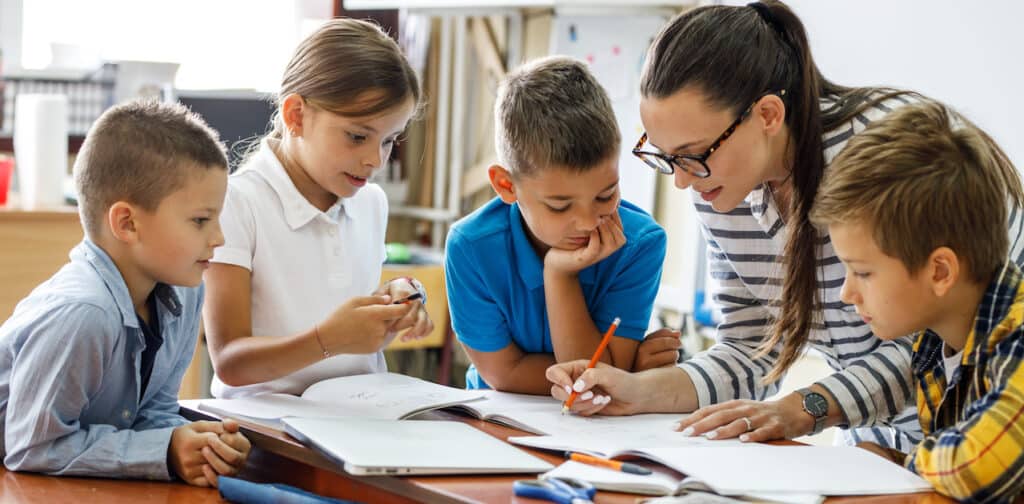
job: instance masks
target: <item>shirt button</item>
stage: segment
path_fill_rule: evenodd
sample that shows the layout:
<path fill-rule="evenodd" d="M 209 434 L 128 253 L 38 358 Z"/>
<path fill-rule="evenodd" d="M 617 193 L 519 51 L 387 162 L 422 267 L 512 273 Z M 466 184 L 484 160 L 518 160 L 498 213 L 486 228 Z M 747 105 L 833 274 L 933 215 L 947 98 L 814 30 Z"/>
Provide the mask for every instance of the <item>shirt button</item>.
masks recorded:
<path fill-rule="evenodd" d="M 122 412 L 122 417 L 126 420 L 127 420 L 131 419 L 131 415 L 132 417 L 130 410 L 127 410 L 127 409 Z"/>

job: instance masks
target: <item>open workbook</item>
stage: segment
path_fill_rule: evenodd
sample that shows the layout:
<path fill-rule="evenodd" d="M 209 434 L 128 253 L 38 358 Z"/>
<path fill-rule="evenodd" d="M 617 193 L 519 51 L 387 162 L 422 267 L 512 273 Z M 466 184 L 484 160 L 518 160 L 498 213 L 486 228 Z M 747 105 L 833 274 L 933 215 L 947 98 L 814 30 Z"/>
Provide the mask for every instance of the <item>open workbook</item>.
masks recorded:
<path fill-rule="evenodd" d="M 606 489 L 639 493 L 670 495 L 692 490 L 709 490 L 722 495 L 803 495 L 848 496 L 898 494 L 931 491 L 929 483 L 905 468 L 857 447 L 813 446 L 783 446 L 755 443 L 732 443 L 721 441 L 711 441 L 702 444 L 641 447 L 606 454 L 611 458 L 639 457 L 658 463 L 685 475 L 686 479 L 678 480 L 657 473 L 649 477 L 607 472 L 594 473 L 592 469 L 569 466 L 556 469 L 555 476 L 574 476 L 587 479 Z M 509 438 L 514 443 L 532 447 L 538 443 L 520 442 L 527 438 Z M 771 499 L 772 501 L 803 500 L 804 499 Z"/>
<path fill-rule="evenodd" d="M 825 498 L 819 494 L 803 494 L 790 492 L 782 493 L 771 493 L 757 492 L 744 495 L 748 499 L 742 500 L 721 497 L 717 498 L 710 494 L 714 491 L 702 482 L 690 476 L 680 479 L 669 474 L 656 471 L 649 475 L 639 475 L 571 461 L 567 461 L 542 475 L 541 478 L 575 478 L 590 482 L 599 490 L 657 496 L 677 496 L 699 492 L 705 499 L 696 499 L 695 502 L 706 502 L 743 503 L 752 500 L 770 503 L 801 504 L 820 504 Z"/>
<path fill-rule="evenodd" d="M 409 376 L 392 373 L 375 373 L 340 377 L 322 381 L 308 387 L 301 396 L 285 394 L 266 394 L 234 399 L 209 399 L 200 402 L 199 409 L 223 416 L 231 416 L 277 428 L 284 428 L 281 419 L 289 417 L 306 418 L 353 418 L 397 420 L 409 418 L 425 412 L 482 399 L 485 395 L 478 391 L 471 391 L 444 386 Z"/>

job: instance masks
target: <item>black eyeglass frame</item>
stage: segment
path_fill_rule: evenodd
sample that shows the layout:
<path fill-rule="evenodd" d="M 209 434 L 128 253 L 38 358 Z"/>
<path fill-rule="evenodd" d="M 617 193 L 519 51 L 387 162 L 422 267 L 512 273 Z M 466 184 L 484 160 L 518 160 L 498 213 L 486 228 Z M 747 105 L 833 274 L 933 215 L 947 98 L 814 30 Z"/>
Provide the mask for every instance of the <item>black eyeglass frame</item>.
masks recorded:
<path fill-rule="evenodd" d="M 750 114 L 758 102 L 765 97 L 770 95 L 785 96 L 787 90 L 783 90 L 765 93 L 757 98 L 711 145 L 706 151 L 700 154 L 682 154 L 672 155 L 661 152 L 642 150 L 643 145 L 647 142 L 647 134 L 645 130 L 636 145 L 632 150 L 632 154 L 640 159 L 650 167 L 665 175 L 672 175 L 677 167 L 694 176 L 700 178 L 710 177 L 711 171 L 706 161 L 735 131 Z M 690 169 L 679 160 L 683 159 L 699 163 L 703 168 L 703 172 L 696 172 Z M 663 164 L 649 158 L 649 156 L 665 162 Z"/>

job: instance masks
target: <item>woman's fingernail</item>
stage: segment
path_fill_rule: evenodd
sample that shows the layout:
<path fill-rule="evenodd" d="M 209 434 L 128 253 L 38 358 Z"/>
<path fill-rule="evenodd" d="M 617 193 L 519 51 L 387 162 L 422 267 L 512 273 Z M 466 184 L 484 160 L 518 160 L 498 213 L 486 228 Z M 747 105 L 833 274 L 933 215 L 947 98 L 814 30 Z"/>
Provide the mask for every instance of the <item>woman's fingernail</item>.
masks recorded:
<path fill-rule="evenodd" d="M 581 379 L 577 379 L 573 386 L 573 390 L 577 392 L 582 392 L 582 391 L 585 386 L 585 382 Z"/>
<path fill-rule="evenodd" d="M 611 401 L 611 397 L 606 395 L 605 396 L 601 396 L 602 404 L 609 404 Z"/>
<path fill-rule="evenodd" d="M 681 432 L 682 436 L 688 437 L 692 436 L 694 432 L 694 428 L 691 426 L 692 427 L 688 427 Z"/>
<path fill-rule="evenodd" d="M 585 401 L 591 399 L 594 395 L 591 391 L 587 391 L 579 396 L 580 399 Z M 596 398 L 595 401 L 596 403 Z"/>
<path fill-rule="evenodd" d="M 572 393 L 572 389 L 570 386 L 566 385 L 565 384 L 564 389 L 567 394 L 571 394 Z"/>
<path fill-rule="evenodd" d="M 739 440 L 742 442 L 747 442 L 751 439 L 750 438 L 748 434 L 743 434 L 739 436 Z"/>
<path fill-rule="evenodd" d="M 705 434 L 706 439 L 714 439 L 718 436 L 718 432 L 716 429 Z"/>

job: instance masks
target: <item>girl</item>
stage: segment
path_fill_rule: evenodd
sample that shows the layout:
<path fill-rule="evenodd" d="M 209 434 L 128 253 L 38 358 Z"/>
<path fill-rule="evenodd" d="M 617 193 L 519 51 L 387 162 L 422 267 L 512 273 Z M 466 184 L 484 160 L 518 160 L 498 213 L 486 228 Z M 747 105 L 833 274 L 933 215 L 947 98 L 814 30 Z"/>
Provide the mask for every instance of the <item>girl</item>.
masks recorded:
<path fill-rule="evenodd" d="M 399 330 L 408 329 L 402 338 L 417 338 L 427 335 L 433 327 L 420 300 L 403 304 L 399 298 L 413 292 L 418 282 L 408 279 L 393 281 L 369 295 L 377 285 L 385 257 L 384 242 L 388 206 L 382 189 L 366 181 L 382 166 L 421 101 L 419 83 L 396 43 L 373 24 L 349 19 L 332 19 L 300 44 L 285 71 L 271 131 L 239 171 L 232 175 L 221 221 L 226 244 L 217 251 L 205 276 L 207 295 L 203 313 L 209 349 L 216 374 L 210 389 L 216 397 L 233 397 L 264 392 L 300 393 L 313 383 L 336 376 L 387 371 L 381 350 Z"/>
<path fill-rule="evenodd" d="M 581 413 L 627 414 L 644 411 L 690 411 L 710 405 L 680 423 L 683 434 L 754 441 L 805 435 L 835 425 L 852 428 L 842 431 L 847 443 L 870 441 L 907 452 L 921 437 L 909 381 L 911 341 L 907 338 L 884 342 L 872 336 L 869 326 L 839 296 L 845 272 L 827 237 L 809 223 L 808 213 L 828 164 L 853 136 L 894 108 L 922 98 L 914 93 L 878 88 L 851 88 L 834 84 L 822 76 L 813 62 L 803 24 L 783 2 L 769 1 L 741 6 L 707 6 L 684 12 L 663 29 L 650 48 L 642 77 L 641 117 L 646 129 L 633 153 L 664 174 L 674 174 L 676 187 L 691 189 L 708 245 L 708 260 L 723 318 L 714 347 L 677 367 L 630 374 L 609 368 L 584 373 L 580 362 L 554 366 L 547 371 L 556 397 L 565 398 L 567 385 L 582 390 L 597 386 L 613 398 L 610 404 L 579 403 Z M 803 351 L 817 349 L 836 373 L 777 401 L 759 402 L 776 391 L 783 375 Z M 1020 212 L 1014 212 L 1010 230 L 1013 260 L 1021 264 Z"/>

